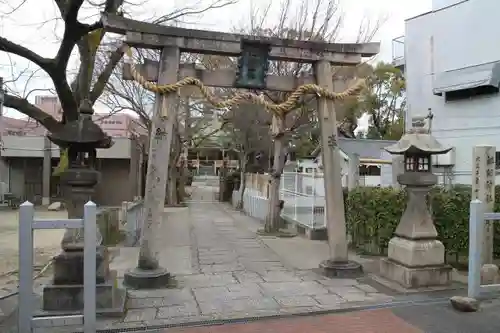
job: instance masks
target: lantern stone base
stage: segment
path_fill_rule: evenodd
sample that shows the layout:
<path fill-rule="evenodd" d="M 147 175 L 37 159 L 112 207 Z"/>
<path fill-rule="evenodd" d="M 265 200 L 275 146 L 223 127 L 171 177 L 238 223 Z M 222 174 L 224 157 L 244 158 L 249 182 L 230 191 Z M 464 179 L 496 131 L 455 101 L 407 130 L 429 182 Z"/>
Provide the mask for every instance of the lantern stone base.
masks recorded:
<path fill-rule="evenodd" d="M 51 284 L 44 286 L 42 297 L 42 310 L 53 315 L 69 315 L 83 312 L 84 285 L 83 272 L 84 251 L 64 251 L 54 258 L 54 277 Z M 126 290 L 117 287 L 117 276 L 115 271 L 109 269 L 109 255 L 105 247 L 100 246 L 97 248 L 96 269 L 96 304 L 98 313 L 105 315 L 121 315 L 124 313 L 126 297 Z"/>
<path fill-rule="evenodd" d="M 416 288 L 436 286 L 442 286 L 450 284 L 452 267 L 444 264 L 444 255 L 445 249 L 443 245 L 440 241 L 434 239 L 418 240 L 405 239 L 400 237 L 394 237 L 389 241 L 388 256 L 380 261 L 380 273 L 383 277 L 396 282 L 406 288 Z"/>

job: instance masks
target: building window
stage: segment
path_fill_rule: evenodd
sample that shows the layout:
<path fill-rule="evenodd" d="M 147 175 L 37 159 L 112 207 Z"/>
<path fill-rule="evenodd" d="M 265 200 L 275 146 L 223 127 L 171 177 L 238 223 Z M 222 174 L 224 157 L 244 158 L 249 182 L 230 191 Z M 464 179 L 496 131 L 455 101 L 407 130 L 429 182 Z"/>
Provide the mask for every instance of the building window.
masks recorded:
<path fill-rule="evenodd" d="M 359 170 L 359 175 L 362 176 L 379 176 L 381 175 L 381 171 L 380 167 L 373 165 L 360 165 Z"/>
<path fill-rule="evenodd" d="M 468 89 L 458 90 L 444 93 L 446 102 L 451 101 L 470 99 L 481 96 L 495 94 L 499 92 L 499 88 L 495 86 L 488 85 L 484 86 L 481 86 Z"/>
<path fill-rule="evenodd" d="M 497 170 L 500 169 L 500 152 L 495 152 L 495 165 Z"/>
<path fill-rule="evenodd" d="M 314 188 L 311 186 L 306 185 L 305 190 L 305 194 L 308 195 L 314 195 Z"/>
<path fill-rule="evenodd" d="M 26 133 L 24 131 L 18 130 L 19 131 L 11 130 L 7 130 L 7 135 L 16 136 L 24 136 Z"/>

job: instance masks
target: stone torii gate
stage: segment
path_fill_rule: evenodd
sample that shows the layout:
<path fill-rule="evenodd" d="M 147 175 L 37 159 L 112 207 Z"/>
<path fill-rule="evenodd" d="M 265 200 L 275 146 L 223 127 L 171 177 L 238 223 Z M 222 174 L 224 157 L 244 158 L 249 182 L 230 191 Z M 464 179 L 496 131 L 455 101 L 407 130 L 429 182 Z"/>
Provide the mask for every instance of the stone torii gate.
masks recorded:
<path fill-rule="evenodd" d="M 331 257 L 320 265 L 329 276 L 342 276 L 359 273 L 361 268 L 359 264 L 348 261 L 345 218 L 341 180 L 341 169 L 338 157 L 336 113 L 334 106 L 332 65 L 353 66 L 361 63 L 363 57 L 371 57 L 379 52 L 379 43 L 360 43 L 346 44 L 291 40 L 171 27 L 141 22 L 110 14 L 104 14 L 102 20 L 106 31 L 126 35 L 125 43 L 131 47 L 155 49 L 161 49 L 160 62 L 147 61 L 124 75 L 130 79 L 135 72 L 134 79 L 150 90 L 158 92 L 153 120 L 153 132 L 151 136 L 145 203 L 145 219 L 141 237 L 141 246 L 138 267 L 125 273 L 125 283 L 134 288 L 152 288 L 166 285 L 169 275 L 166 269 L 159 266 L 156 254 L 149 244 L 154 236 L 153 223 L 161 219 L 168 169 L 167 159 L 170 151 L 178 88 L 159 90 L 159 85 L 172 85 L 184 78 L 194 78 L 198 80 L 189 79 L 190 84 L 219 87 L 257 89 L 290 92 L 305 84 L 317 83 L 307 93 L 314 91 L 318 94 L 318 109 L 323 147 L 330 147 L 323 150 L 327 226 Z M 239 70 L 224 69 L 211 71 L 196 69 L 193 64 L 180 64 L 180 52 L 239 57 Z M 300 77 L 267 75 L 268 63 L 272 60 L 307 63 L 313 64 L 315 76 Z M 262 102 L 253 95 L 252 102 Z M 357 87 L 346 94 L 352 94 Z M 294 93 L 296 97 L 304 93 Z"/>

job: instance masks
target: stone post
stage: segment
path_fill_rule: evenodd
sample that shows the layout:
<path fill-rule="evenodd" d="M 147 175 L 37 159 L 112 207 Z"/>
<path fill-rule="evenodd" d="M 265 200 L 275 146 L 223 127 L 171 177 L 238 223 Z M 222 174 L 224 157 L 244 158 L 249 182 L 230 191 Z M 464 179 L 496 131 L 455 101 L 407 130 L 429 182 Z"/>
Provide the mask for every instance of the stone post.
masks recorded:
<path fill-rule="evenodd" d="M 357 263 L 348 260 L 347 238 L 345 217 L 342 186 L 341 164 L 338 143 L 338 132 L 334 102 L 325 98 L 318 98 L 318 115 L 321 133 L 322 155 L 324 170 L 325 204 L 325 216 L 327 224 L 328 241 L 330 250 L 330 258 L 322 262 L 320 265 L 326 275 L 333 277 L 342 277 L 359 275 L 362 271 L 362 267 Z M 314 68 L 317 84 L 330 91 L 333 91 L 332 68 L 330 62 L 322 60 L 315 64 Z"/>
<path fill-rule="evenodd" d="M 483 145 L 474 147 L 473 152 L 473 163 L 472 200 L 477 199 L 481 200 L 484 205 L 485 212 L 493 212 L 495 195 L 495 156 L 496 150 L 494 146 Z M 498 279 L 498 267 L 493 264 L 493 224 L 487 221 L 485 225 L 482 254 L 481 259 L 482 263 L 481 276 L 481 280 L 483 284 L 490 284 L 495 283 Z"/>
<path fill-rule="evenodd" d="M 359 183 L 360 177 L 359 175 L 360 159 L 358 154 L 352 154 L 350 155 L 349 156 L 349 163 L 348 184 L 348 190 L 350 191 L 358 187 L 359 187 Z"/>

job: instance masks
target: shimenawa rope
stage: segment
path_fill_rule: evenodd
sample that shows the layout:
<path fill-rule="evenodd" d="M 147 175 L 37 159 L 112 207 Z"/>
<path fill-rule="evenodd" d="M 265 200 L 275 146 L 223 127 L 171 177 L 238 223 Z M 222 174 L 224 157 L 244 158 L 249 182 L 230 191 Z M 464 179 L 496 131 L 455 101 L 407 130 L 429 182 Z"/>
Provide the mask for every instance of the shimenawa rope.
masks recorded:
<path fill-rule="evenodd" d="M 159 85 L 149 81 L 138 72 L 132 60 L 132 51 L 129 47 L 126 52 L 125 62 L 130 64 L 131 74 L 134 80 L 144 88 L 152 92 L 163 94 L 175 92 L 181 88 L 187 86 L 194 86 L 198 87 L 202 95 L 216 108 L 220 109 L 233 107 L 245 102 L 250 102 L 259 105 L 272 112 L 280 115 L 284 115 L 296 108 L 299 104 L 301 96 L 309 94 L 315 94 L 319 97 L 323 97 L 330 100 L 342 100 L 358 93 L 365 87 L 365 81 L 361 79 L 357 81 L 350 87 L 341 93 L 337 93 L 330 91 L 315 84 L 305 84 L 300 86 L 290 94 L 286 101 L 278 104 L 265 100 L 264 96 L 259 95 L 249 92 L 239 92 L 227 99 L 223 100 L 216 97 L 199 79 L 192 77 L 187 77 L 175 83 L 171 84 Z"/>

